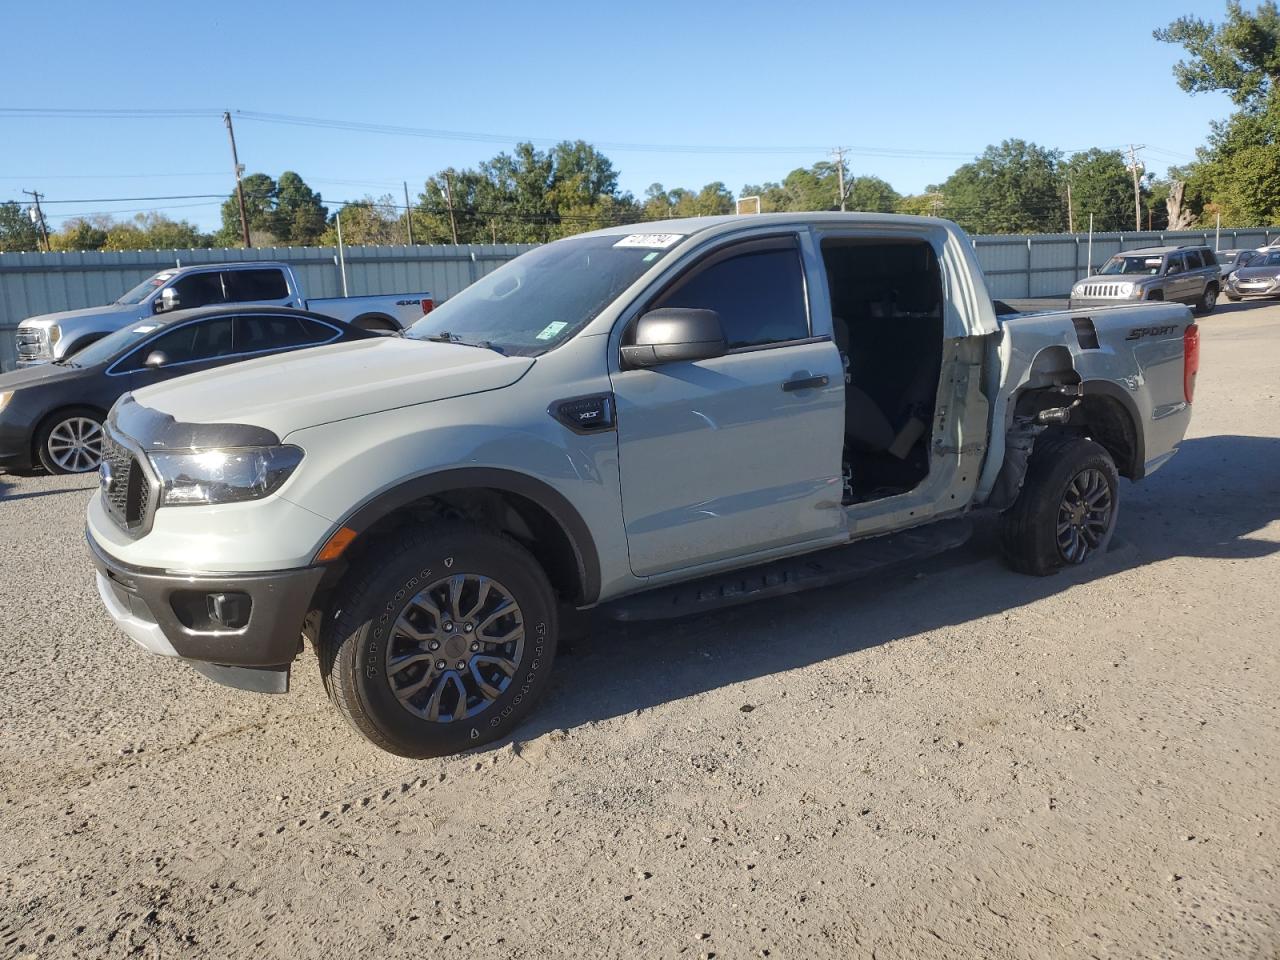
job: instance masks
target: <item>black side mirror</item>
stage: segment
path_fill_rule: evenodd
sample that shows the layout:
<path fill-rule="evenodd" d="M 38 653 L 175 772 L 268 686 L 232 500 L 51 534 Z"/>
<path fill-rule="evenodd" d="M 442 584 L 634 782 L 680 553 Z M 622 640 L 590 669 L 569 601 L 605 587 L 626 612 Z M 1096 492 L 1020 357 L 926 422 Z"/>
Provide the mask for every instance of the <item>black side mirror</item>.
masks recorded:
<path fill-rule="evenodd" d="M 621 355 L 626 366 L 636 368 L 651 367 L 671 362 L 701 360 L 722 356 L 728 348 L 719 315 L 715 310 L 682 308 L 660 308 L 642 315 L 636 323 L 634 343 L 621 347 Z"/>
<path fill-rule="evenodd" d="M 169 363 L 167 355 L 162 351 L 156 350 L 150 352 L 147 356 L 144 362 L 144 367 L 153 369 L 161 367 Z"/>

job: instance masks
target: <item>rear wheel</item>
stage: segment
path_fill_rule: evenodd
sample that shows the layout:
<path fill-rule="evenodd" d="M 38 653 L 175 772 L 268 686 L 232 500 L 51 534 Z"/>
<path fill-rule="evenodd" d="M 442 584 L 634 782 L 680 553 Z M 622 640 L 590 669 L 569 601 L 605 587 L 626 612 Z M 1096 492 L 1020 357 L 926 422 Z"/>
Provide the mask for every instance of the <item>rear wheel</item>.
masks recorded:
<path fill-rule="evenodd" d="M 387 317 L 370 315 L 358 317 L 352 322 L 353 326 L 366 331 L 388 333 L 398 332 L 400 328 Z"/>
<path fill-rule="evenodd" d="M 410 529 L 371 553 L 366 565 L 341 589 L 333 604 L 338 613 L 320 634 L 321 671 L 331 699 L 356 730 L 379 747 L 408 758 L 451 754 L 506 736 L 517 727 L 549 682 L 558 633 L 556 596 L 535 558 L 514 541 L 483 529 L 459 523 L 443 523 Z"/>
<path fill-rule="evenodd" d="M 1212 312 L 1216 305 L 1218 294 L 1218 288 L 1216 284 L 1208 284 L 1204 292 L 1195 305 L 1195 313 L 1202 315 L 1206 315 Z"/>
<path fill-rule="evenodd" d="M 1068 435 L 1039 440 L 1032 455 L 1023 488 L 1013 506 L 1004 514 L 1002 536 L 1004 553 L 1012 569 L 1039 577 L 1054 573 L 1065 566 L 1082 564 L 1105 552 L 1113 535 L 1118 512 L 1118 476 L 1112 457 L 1098 443 L 1082 437 Z"/>
<path fill-rule="evenodd" d="M 40 462 L 50 473 L 59 474 L 83 473 L 97 470 L 101 462 L 103 430 L 101 418 L 97 412 L 86 408 L 72 408 L 55 414 L 41 428 L 37 437 L 37 452 Z"/>

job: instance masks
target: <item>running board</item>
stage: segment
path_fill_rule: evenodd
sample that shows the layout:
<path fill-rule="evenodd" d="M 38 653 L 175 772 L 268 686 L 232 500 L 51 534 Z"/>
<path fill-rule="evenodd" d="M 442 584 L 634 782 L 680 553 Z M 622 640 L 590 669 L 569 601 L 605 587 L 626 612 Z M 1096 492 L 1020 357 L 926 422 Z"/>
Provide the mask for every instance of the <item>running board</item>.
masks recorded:
<path fill-rule="evenodd" d="M 675 618 L 853 580 L 872 574 L 885 572 L 903 564 L 928 558 L 963 545 L 972 535 L 972 524 L 966 519 L 951 519 L 830 549 L 653 590 L 619 599 L 600 608 L 600 614 L 619 621 L 645 621 Z"/>

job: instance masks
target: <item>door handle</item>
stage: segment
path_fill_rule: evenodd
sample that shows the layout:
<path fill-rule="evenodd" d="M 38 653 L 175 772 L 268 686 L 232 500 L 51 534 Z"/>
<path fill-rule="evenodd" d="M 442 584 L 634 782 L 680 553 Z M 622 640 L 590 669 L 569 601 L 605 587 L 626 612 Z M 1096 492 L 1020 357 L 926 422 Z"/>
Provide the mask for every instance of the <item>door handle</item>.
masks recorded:
<path fill-rule="evenodd" d="M 782 389 L 787 392 L 791 392 L 808 389 L 813 389 L 826 386 L 829 382 L 829 377 L 825 375 L 818 375 L 816 376 L 802 377 L 785 381 L 782 385 Z"/>

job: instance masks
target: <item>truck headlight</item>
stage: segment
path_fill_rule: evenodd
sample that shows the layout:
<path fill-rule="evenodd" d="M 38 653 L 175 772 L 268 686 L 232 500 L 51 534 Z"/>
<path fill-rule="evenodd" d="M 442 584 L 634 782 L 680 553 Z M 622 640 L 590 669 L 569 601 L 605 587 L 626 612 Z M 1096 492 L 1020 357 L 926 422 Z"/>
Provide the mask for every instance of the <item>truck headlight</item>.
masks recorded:
<path fill-rule="evenodd" d="M 296 446 L 283 445 L 263 447 L 240 447 L 181 453 L 153 453 L 149 456 L 162 484 L 160 505 L 203 505 L 254 500 L 268 496 L 284 483 L 303 459 L 303 451 Z"/>

